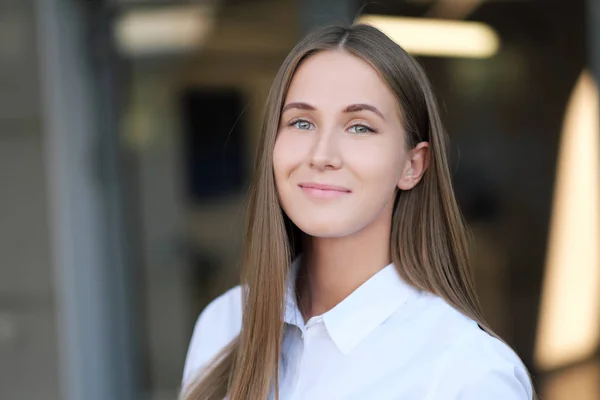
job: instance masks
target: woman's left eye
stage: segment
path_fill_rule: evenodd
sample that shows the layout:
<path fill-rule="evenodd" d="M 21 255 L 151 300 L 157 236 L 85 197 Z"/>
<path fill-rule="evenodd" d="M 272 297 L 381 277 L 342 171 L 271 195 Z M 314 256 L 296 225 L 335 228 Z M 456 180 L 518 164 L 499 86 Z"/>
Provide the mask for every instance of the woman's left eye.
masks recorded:
<path fill-rule="evenodd" d="M 355 133 L 361 135 L 377 132 L 374 129 L 362 124 L 357 124 L 350 127 L 349 130 L 351 133 Z"/>

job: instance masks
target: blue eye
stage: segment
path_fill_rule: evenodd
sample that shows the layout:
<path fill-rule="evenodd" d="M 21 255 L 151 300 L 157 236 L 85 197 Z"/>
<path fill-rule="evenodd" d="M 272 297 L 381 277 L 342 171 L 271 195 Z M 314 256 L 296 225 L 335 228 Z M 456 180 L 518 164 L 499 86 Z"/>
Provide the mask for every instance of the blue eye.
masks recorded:
<path fill-rule="evenodd" d="M 361 135 L 365 135 L 367 134 L 376 132 L 375 130 L 365 125 L 359 124 L 357 124 L 352 126 L 349 130 L 351 133 L 355 133 Z"/>
<path fill-rule="evenodd" d="M 298 129 L 303 130 L 309 130 L 313 128 L 313 124 L 305 120 L 299 120 L 292 122 L 292 124 L 291 125 Z"/>

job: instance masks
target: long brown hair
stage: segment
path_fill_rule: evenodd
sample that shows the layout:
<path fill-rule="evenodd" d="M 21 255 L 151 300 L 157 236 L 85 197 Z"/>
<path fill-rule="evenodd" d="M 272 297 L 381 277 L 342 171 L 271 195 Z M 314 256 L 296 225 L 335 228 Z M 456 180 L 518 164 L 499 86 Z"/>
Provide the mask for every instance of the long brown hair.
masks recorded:
<path fill-rule="evenodd" d="M 429 142 L 429 166 L 420 183 L 410 191 L 398 191 L 394 206 L 390 248 L 392 260 L 403 278 L 415 287 L 438 295 L 462 313 L 475 321 L 485 330 L 493 334 L 484 321 L 469 272 L 469 266 L 466 230 L 453 192 L 448 155 L 448 142 L 429 81 L 417 61 L 377 29 L 366 25 L 354 25 L 350 27 L 328 27 L 317 30 L 305 37 L 288 55 L 278 73 L 269 93 L 250 195 L 246 236 L 243 255 L 241 275 L 244 302 L 242 328 L 239 335 L 187 389 L 184 395 L 184 400 L 220 400 L 226 397 L 230 400 L 265 399 L 273 389 L 277 397 L 279 360 L 284 324 L 284 300 L 290 262 L 301 250 L 299 229 L 284 215 L 279 202 L 273 172 L 273 153 L 282 108 L 292 77 L 301 62 L 315 53 L 323 51 L 345 51 L 369 63 L 382 77 L 397 98 L 405 125 L 407 148 L 414 148 L 419 142 Z"/>

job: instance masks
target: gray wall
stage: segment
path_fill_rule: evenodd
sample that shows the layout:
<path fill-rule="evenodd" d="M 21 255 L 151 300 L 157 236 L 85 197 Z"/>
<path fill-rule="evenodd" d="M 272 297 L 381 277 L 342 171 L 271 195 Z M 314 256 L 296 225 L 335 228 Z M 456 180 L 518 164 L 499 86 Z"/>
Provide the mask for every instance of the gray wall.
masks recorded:
<path fill-rule="evenodd" d="M 0 399 L 59 399 L 56 325 L 48 223 L 47 183 L 44 165 L 44 154 L 40 97 L 38 48 L 36 40 L 34 1 L 30 0 L 1 0 L 0 5 Z"/>
<path fill-rule="evenodd" d="M 127 291 L 125 283 L 118 190 L 117 146 L 111 125 L 110 93 L 106 84 L 108 62 L 92 58 L 105 49 L 98 39 L 98 27 L 103 28 L 99 3 L 76 0 L 1 0 L 0 8 L 0 399 L 128 400 L 133 398 L 132 367 Z"/>

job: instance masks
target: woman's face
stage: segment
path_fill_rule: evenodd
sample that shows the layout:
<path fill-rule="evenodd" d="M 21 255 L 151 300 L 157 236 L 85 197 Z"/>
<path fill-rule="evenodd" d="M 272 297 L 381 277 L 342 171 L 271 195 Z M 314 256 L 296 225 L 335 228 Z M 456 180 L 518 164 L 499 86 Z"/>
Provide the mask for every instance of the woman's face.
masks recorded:
<path fill-rule="evenodd" d="M 380 218 L 391 218 L 394 197 L 397 188 L 410 189 L 419 180 L 420 170 L 415 173 L 414 159 L 423 155 L 406 150 L 405 133 L 396 98 L 375 70 L 366 62 L 348 53 L 340 51 L 327 51 L 315 54 L 303 62 L 296 71 L 285 100 L 274 150 L 274 171 L 277 188 L 283 209 L 290 219 L 305 233 L 317 237 L 343 237 L 360 231 Z"/>

